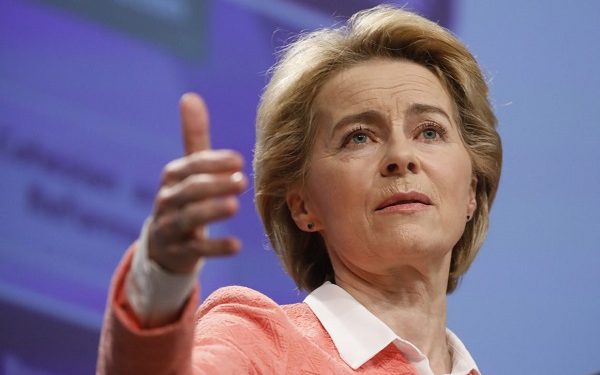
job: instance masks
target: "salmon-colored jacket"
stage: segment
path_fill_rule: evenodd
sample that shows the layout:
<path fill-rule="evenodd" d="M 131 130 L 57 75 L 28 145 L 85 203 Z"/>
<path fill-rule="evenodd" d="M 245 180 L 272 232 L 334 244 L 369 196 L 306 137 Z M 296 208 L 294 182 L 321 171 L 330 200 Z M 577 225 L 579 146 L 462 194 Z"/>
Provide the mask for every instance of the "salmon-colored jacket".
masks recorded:
<path fill-rule="evenodd" d="M 341 359 L 329 335 L 306 304 L 302 303 L 281 306 L 259 292 L 243 287 L 229 287 L 220 289 L 214 293 L 195 312 L 198 301 L 198 286 L 183 308 L 178 320 L 172 324 L 152 329 L 142 329 L 124 296 L 124 282 L 131 265 L 135 243 L 128 251 L 115 273 L 112 283 L 100 342 L 97 369 L 97 374 L 331 374 L 417 374 L 395 345 L 391 344 L 358 369 L 354 370 Z"/>

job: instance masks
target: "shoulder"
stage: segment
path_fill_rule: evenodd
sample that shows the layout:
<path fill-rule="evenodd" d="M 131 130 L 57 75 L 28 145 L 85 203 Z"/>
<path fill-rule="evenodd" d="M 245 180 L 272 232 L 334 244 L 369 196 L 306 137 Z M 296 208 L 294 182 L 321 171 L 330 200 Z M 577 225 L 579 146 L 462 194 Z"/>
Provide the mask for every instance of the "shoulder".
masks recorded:
<path fill-rule="evenodd" d="M 251 288 L 240 286 L 228 286 L 219 289 L 212 293 L 200 306 L 196 314 L 196 319 L 200 319 L 211 312 L 220 311 L 227 311 L 240 313 L 273 315 L 274 316 L 280 315 L 292 320 L 313 319 L 314 315 L 306 303 L 297 303 L 281 305 L 262 293 Z"/>
<path fill-rule="evenodd" d="M 299 331 L 318 322 L 311 310 L 305 303 L 299 303 L 284 305 L 280 305 L 264 294 L 250 288 L 239 286 L 228 286 L 217 290 L 208 297 L 197 310 L 195 318 L 196 322 L 196 328 L 204 332 L 218 330 L 227 331 L 231 334 L 254 331 L 258 334 L 266 335 L 270 337 L 302 335 Z"/>
<path fill-rule="evenodd" d="M 205 330 L 226 330 L 230 332 L 235 331 L 259 331 L 263 334 L 278 336 L 287 332 L 294 324 L 289 318 L 287 309 L 277 303 L 265 295 L 255 290 L 240 286 L 229 286 L 217 290 L 213 293 L 201 304 L 196 313 L 196 327 Z"/>
<path fill-rule="evenodd" d="M 235 373 L 247 373 L 246 369 L 252 369 L 257 373 L 288 373 L 297 366 L 306 366 L 306 356 L 323 352 L 322 342 L 329 342 L 325 339 L 315 340 L 323 330 L 309 307 L 304 303 L 280 305 L 260 292 L 246 287 L 233 286 L 219 289 L 210 295 L 199 308 L 196 315 L 196 323 L 194 329 L 194 361 L 198 363 L 211 362 L 215 358 L 228 358 L 228 365 L 237 366 Z"/>
<path fill-rule="evenodd" d="M 281 308 L 275 301 L 263 294 L 251 288 L 240 286 L 228 286 L 217 290 L 207 297 L 207 298 L 201 305 L 198 310 L 197 316 L 202 316 L 214 309 L 224 306 L 236 307 L 242 309 L 247 308 L 251 308 L 271 310 L 276 310 Z"/>
<path fill-rule="evenodd" d="M 284 308 L 270 298 L 259 292 L 249 288 L 237 286 L 232 286 L 219 289 L 210 295 L 201 305 L 197 311 L 194 338 L 194 346 L 203 348 L 202 352 L 206 352 L 208 347 L 213 353 L 227 353 L 222 356 L 242 359 L 250 363 L 252 368 L 262 368 L 261 373 L 280 373 L 281 371 L 264 370 L 269 366 L 273 366 L 273 359 L 277 357 L 282 366 L 287 362 L 287 354 L 300 334 L 293 321 L 289 319 Z"/>

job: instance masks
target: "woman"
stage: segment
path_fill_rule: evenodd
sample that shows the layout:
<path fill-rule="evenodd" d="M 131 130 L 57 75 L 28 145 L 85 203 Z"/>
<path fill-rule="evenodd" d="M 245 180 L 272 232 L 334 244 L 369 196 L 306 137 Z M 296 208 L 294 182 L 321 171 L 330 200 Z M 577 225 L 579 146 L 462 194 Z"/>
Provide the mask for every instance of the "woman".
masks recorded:
<path fill-rule="evenodd" d="M 446 30 L 420 17 L 392 7 L 382 6 L 356 14 L 344 27 L 308 33 L 285 50 L 262 97 L 257 118 L 257 142 L 254 159 L 256 203 L 273 247 L 298 286 L 310 292 L 303 303 L 281 306 L 256 291 L 238 287 L 223 288 L 209 297 L 193 317 L 198 293 L 194 283 L 204 257 L 234 253 L 241 247 L 235 238 L 209 238 L 205 225 L 233 215 L 237 209 L 236 195 L 246 187 L 241 157 L 233 151 L 210 150 L 207 112 L 200 98 L 190 93 L 181 98 L 182 120 L 187 156 L 166 165 L 152 217 L 146 223 L 139 241 L 131 247 L 115 275 L 101 341 L 98 373 L 279 373 L 479 374 L 477 366 L 458 338 L 446 328 L 446 299 L 474 259 L 487 231 L 489 212 L 498 184 L 501 165 L 501 146 L 482 73 L 470 52 Z"/>

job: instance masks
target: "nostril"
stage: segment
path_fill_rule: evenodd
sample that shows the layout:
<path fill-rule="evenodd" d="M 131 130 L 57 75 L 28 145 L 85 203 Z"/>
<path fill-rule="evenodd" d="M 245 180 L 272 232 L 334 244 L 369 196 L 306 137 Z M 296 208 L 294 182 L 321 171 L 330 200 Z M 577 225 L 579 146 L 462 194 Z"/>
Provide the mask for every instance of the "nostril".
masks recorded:
<path fill-rule="evenodd" d="M 413 173 L 416 173 L 416 167 L 415 163 L 411 162 L 410 161 L 407 167 L 408 170 Z"/>
<path fill-rule="evenodd" d="M 392 173 L 397 171 L 398 169 L 398 165 L 395 163 L 391 163 L 393 164 L 388 164 L 386 169 L 388 173 Z"/>

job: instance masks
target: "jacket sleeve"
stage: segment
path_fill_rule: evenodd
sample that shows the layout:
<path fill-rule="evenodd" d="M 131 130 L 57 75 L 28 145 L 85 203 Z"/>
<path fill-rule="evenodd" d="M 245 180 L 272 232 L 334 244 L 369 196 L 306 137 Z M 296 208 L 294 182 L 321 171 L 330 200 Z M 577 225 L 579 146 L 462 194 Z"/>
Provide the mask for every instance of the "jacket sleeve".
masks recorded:
<path fill-rule="evenodd" d="M 176 321 L 164 326 L 148 329 L 143 329 L 126 300 L 124 288 L 126 276 L 130 269 L 133 254 L 136 247 L 136 242 L 128 250 L 116 270 L 112 280 L 100 340 L 96 374 L 192 374 L 191 356 L 194 326 L 194 314 L 198 301 L 199 285 L 195 286 L 190 298 L 186 301 Z"/>
<path fill-rule="evenodd" d="M 130 248 L 116 270 L 112 282 L 100 340 L 97 368 L 97 374 L 142 374 L 146 375 L 169 374 L 197 375 L 202 374 L 242 374 L 283 373 L 287 361 L 288 345 L 285 332 L 289 331 L 283 309 L 269 298 L 253 290 L 242 287 L 229 287 L 220 289 L 211 295 L 195 313 L 198 300 L 199 284 L 195 286 L 194 291 L 183 307 L 177 320 L 170 324 L 155 328 L 143 329 L 125 298 L 124 284 L 131 265 L 132 257 L 136 247 L 135 242 Z"/>

